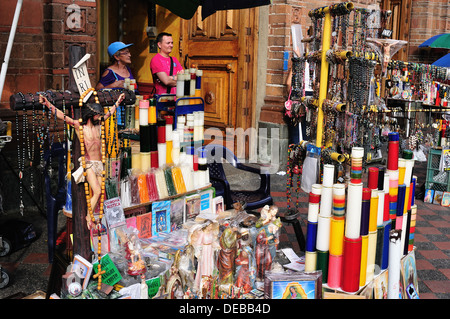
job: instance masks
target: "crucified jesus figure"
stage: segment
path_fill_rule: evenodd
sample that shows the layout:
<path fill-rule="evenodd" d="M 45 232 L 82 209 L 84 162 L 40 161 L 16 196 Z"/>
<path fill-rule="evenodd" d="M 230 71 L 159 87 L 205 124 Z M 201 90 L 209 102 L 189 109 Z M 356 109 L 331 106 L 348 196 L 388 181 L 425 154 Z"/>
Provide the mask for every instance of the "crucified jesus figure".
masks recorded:
<path fill-rule="evenodd" d="M 40 94 L 38 102 L 44 105 L 61 120 L 65 119 L 66 123 L 74 127 L 79 140 L 79 125 L 83 126 L 83 136 L 86 158 L 86 179 L 92 191 L 91 202 L 92 211 L 94 212 L 101 194 L 102 176 L 103 166 L 101 148 L 101 128 L 100 124 L 102 119 L 106 120 L 115 113 L 117 108 L 124 99 L 126 94 L 122 93 L 112 107 L 105 115 L 102 106 L 97 103 L 86 103 L 84 108 L 81 110 L 82 118 L 82 123 L 67 116 L 47 100 L 48 99 Z M 80 164 L 80 168 L 72 174 L 76 183 L 84 182 L 83 169 Z M 94 225 L 89 216 L 86 216 L 88 230 L 90 230 Z"/>

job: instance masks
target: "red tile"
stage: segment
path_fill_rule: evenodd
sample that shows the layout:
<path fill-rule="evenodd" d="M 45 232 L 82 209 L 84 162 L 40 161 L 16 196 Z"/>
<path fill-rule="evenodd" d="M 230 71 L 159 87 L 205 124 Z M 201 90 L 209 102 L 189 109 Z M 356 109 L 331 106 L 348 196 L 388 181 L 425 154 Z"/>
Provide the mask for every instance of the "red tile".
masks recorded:
<path fill-rule="evenodd" d="M 434 243 L 436 246 L 437 247 L 441 250 L 450 250 L 450 242 L 434 242 Z"/>
<path fill-rule="evenodd" d="M 429 240 L 424 236 L 419 233 L 418 234 L 419 228 L 416 228 L 416 231 L 414 235 L 414 242 L 429 242 Z"/>
<path fill-rule="evenodd" d="M 441 251 L 439 250 L 420 250 L 420 254 L 421 254 L 427 259 L 448 259 L 449 257 Z"/>
<path fill-rule="evenodd" d="M 426 270 L 435 269 L 435 267 L 427 260 L 422 259 L 418 259 L 417 258 L 416 263 L 417 270 Z"/>
<path fill-rule="evenodd" d="M 446 277 L 450 279 L 450 269 L 440 269 L 440 270 Z"/>
<path fill-rule="evenodd" d="M 44 264 L 48 263 L 48 257 L 47 253 L 30 253 L 24 260 L 23 262 L 25 263 L 34 264 Z"/>
<path fill-rule="evenodd" d="M 423 293 L 423 294 L 419 292 L 419 298 L 422 299 L 439 299 L 435 294 L 431 293 Z"/>
<path fill-rule="evenodd" d="M 444 281 L 428 280 L 424 280 L 424 284 L 426 284 L 431 291 L 435 293 L 448 293 L 448 291 L 449 281 Z"/>
<path fill-rule="evenodd" d="M 272 191 L 271 194 L 272 197 L 286 197 L 286 192 L 280 192 Z"/>
<path fill-rule="evenodd" d="M 445 222 L 437 220 L 435 221 L 429 221 L 430 224 L 436 227 L 443 228 L 450 228 L 450 222 Z"/>
<path fill-rule="evenodd" d="M 425 234 L 442 234 L 437 228 L 433 227 L 420 227 L 420 233 Z"/>

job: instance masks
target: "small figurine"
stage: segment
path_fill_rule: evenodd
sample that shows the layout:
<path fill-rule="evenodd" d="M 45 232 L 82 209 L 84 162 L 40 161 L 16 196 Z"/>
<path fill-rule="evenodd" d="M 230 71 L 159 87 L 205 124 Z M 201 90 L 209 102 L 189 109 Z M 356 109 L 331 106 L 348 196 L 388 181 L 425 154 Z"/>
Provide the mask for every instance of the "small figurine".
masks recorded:
<path fill-rule="evenodd" d="M 234 264 L 236 256 L 237 250 L 237 241 L 239 236 L 238 227 L 237 223 L 233 221 L 222 233 L 219 240 L 221 248 L 218 255 L 217 266 L 219 273 L 219 284 L 233 283 L 234 270 L 235 266 Z"/>
<path fill-rule="evenodd" d="M 125 253 L 125 259 L 128 260 L 128 266 L 127 273 L 132 276 L 138 276 L 144 274 L 146 271 L 146 266 L 144 261 L 140 253 L 140 246 L 138 240 L 137 234 L 131 234 L 129 235 L 120 229 L 117 232 L 117 234 L 121 243 L 124 247 Z"/>
<path fill-rule="evenodd" d="M 195 279 L 195 264 L 194 247 L 189 244 L 185 247 L 184 251 L 179 254 L 179 257 L 177 262 L 179 274 L 184 287 L 193 287 Z"/>
<path fill-rule="evenodd" d="M 255 262 L 252 249 L 250 246 L 244 246 L 239 252 L 239 254 L 235 261 L 236 267 L 236 279 L 235 286 L 241 288 L 243 294 L 249 293 L 253 289 L 255 285 L 256 273 L 255 266 Z"/>
<path fill-rule="evenodd" d="M 281 220 L 275 217 L 279 209 L 275 206 L 269 207 L 267 204 L 261 211 L 261 216 L 256 225 L 257 231 L 255 249 L 255 256 L 257 267 L 257 277 L 261 280 L 263 280 L 265 271 L 271 269 L 272 261 L 275 256 L 278 243 L 278 231 L 281 226 Z"/>
<path fill-rule="evenodd" d="M 195 255 L 197 259 L 197 270 L 193 290 L 198 293 L 200 288 L 200 284 L 203 276 L 211 276 L 215 267 L 215 251 L 221 248 L 218 243 L 219 224 L 208 219 L 206 222 L 193 229 L 191 228 L 191 233 L 189 237 L 190 244 L 195 248 Z"/>

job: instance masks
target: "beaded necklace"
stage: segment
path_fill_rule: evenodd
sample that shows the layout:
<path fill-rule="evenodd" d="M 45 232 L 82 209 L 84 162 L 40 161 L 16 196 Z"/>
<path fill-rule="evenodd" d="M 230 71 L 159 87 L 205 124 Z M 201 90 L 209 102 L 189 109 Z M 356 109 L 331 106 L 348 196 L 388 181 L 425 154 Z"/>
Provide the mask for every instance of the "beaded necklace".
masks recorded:
<path fill-rule="evenodd" d="M 98 250 L 97 254 L 98 258 L 98 272 L 93 277 L 98 279 L 97 289 L 101 291 L 102 274 L 106 273 L 101 268 L 101 232 L 103 213 L 103 204 L 105 197 L 105 177 L 106 173 L 104 169 L 102 171 L 102 176 L 101 193 L 99 201 L 99 216 L 98 220 L 95 219 L 90 199 L 91 200 L 89 184 L 86 178 L 87 174 L 86 169 L 84 135 L 82 120 L 80 117 L 79 122 L 79 135 L 81 155 L 81 162 L 83 169 L 83 174 L 85 178 L 84 185 L 88 212 L 90 219 L 96 226 L 97 230 Z M 105 140 L 105 136 L 104 119 L 102 115 L 101 122 L 101 152 L 103 165 L 105 165 L 106 160 L 105 151 L 106 153 Z M 95 102 L 100 104 L 97 96 L 97 92 L 92 88 L 91 88 L 81 94 L 79 101 L 80 109 L 83 105 L 83 99 L 89 92 L 93 91 Z"/>
<path fill-rule="evenodd" d="M 18 112 L 16 112 L 16 120 L 17 142 L 18 163 L 19 175 L 19 197 L 20 201 L 19 208 L 20 213 L 23 217 L 24 208 L 23 199 L 23 184 L 24 170 L 26 141 L 26 128 L 25 130 L 26 125 L 25 123 L 27 120 L 25 115 L 26 111 L 22 115 L 23 124 L 22 127 L 22 153 L 21 151 L 20 142 L 19 123 Z M 22 99 L 24 108 L 25 108 L 25 97 L 21 94 Z"/>

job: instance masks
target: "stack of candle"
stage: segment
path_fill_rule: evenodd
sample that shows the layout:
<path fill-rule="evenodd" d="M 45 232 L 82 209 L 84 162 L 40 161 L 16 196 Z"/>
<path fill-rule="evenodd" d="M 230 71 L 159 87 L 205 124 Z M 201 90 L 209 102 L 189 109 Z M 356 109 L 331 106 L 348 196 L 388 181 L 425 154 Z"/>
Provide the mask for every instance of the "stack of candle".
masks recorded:
<path fill-rule="evenodd" d="M 157 166 L 156 167 L 162 167 L 165 166 L 166 162 L 166 121 L 162 119 L 158 119 L 157 122 Z M 155 166 L 156 164 L 152 162 L 152 168 L 154 164 Z"/>
<path fill-rule="evenodd" d="M 152 131 L 152 126 L 148 123 L 149 100 L 143 100 L 145 99 L 139 101 L 139 121 L 140 143 L 140 169 L 148 169 L 150 166 L 150 153 L 152 149 L 153 144 L 156 137 Z"/>
<path fill-rule="evenodd" d="M 341 286 L 342 263 L 343 255 L 344 227 L 345 223 L 345 184 L 333 184 L 333 210 L 331 219 L 330 234 L 329 261 L 328 286 L 332 288 L 340 288 Z"/>
<path fill-rule="evenodd" d="M 318 217 L 318 222 L 316 246 L 317 252 L 317 270 L 322 270 L 322 279 L 323 283 L 327 283 L 328 271 L 330 237 L 330 230 L 333 199 L 334 169 L 334 165 L 329 164 L 325 164 L 323 171 L 323 179 L 320 206 L 320 211 Z"/>
<path fill-rule="evenodd" d="M 375 276 L 380 272 L 382 263 L 383 248 L 384 234 L 384 213 L 387 206 L 385 206 L 386 191 L 386 187 L 389 187 L 389 184 L 386 185 L 385 180 L 385 172 L 384 167 L 378 167 L 378 173 L 379 171 L 378 178 L 378 207 L 376 224 L 377 230 L 376 250 L 375 259 Z"/>
<path fill-rule="evenodd" d="M 173 132 L 173 116 L 168 115 L 164 117 L 166 122 L 165 131 L 166 151 L 166 163 L 169 165 L 173 164 L 172 156 L 173 140 L 172 136 Z"/>
<path fill-rule="evenodd" d="M 321 184 L 313 184 L 311 191 L 309 194 L 308 215 L 307 220 L 306 243 L 305 254 L 305 272 L 312 272 L 316 270 L 317 257 L 316 244 L 317 235 L 318 219 L 322 186 Z"/>
<path fill-rule="evenodd" d="M 370 208 L 371 190 L 368 188 L 363 188 L 362 200 L 361 215 L 361 222 L 360 229 L 361 241 L 362 241 L 361 245 L 360 278 L 359 285 L 362 286 L 366 284 L 367 264 L 368 251 L 369 231 Z"/>
<path fill-rule="evenodd" d="M 405 247 L 407 247 L 407 248 L 404 252 L 405 255 L 413 250 L 414 238 L 416 222 L 417 206 L 415 203 L 414 197 L 415 191 L 415 186 L 417 181 L 417 177 L 413 175 L 411 186 L 411 211 L 410 215 L 409 222 L 407 229 L 409 229 L 409 234 L 407 243 L 405 243 Z"/>
<path fill-rule="evenodd" d="M 399 136 L 398 132 L 392 132 L 387 136 L 389 137 L 388 146 L 388 151 L 387 172 L 389 175 L 389 182 L 390 180 L 389 188 L 390 198 L 389 213 L 391 221 L 391 228 L 395 228 L 395 222 L 397 214 L 397 201 L 399 181 Z"/>
<path fill-rule="evenodd" d="M 361 263 L 362 241 L 360 232 L 361 228 L 361 220 L 363 188 L 362 179 L 362 163 L 361 166 L 361 174 L 359 173 L 360 161 L 362 162 L 364 152 L 363 148 L 358 147 L 354 147 L 351 154 L 352 160 L 352 165 L 350 177 L 350 182 L 348 186 L 346 213 L 346 218 L 344 234 L 344 243 L 343 252 L 341 289 L 346 292 L 356 292 L 359 288 Z"/>
<path fill-rule="evenodd" d="M 401 229 L 393 229 L 390 231 L 389 252 L 389 264 L 388 280 L 387 299 L 399 299 L 400 293 L 400 268 L 402 252 L 401 241 Z"/>
<path fill-rule="evenodd" d="M 368 183 L 368 187 L 371 191 L 370 206 L 370 214 L 368 228 L 368 249 L 367 254 L 366 283 L 372 280 L 374 276 L 375 272 L 375 263 L 377 244 L 377 222 L 379 201 L 378 186 L 379 169 L 376 167 L 370 167 L 369 170 Z"/>
<path fill-rule="evenodd" d="M 391 228 L 392 224 L 390 216 L 390 209 L 391 205 L 390 200 L 390 186 L 391 182 L 389 173 L 385 172 L 384 177 L 384 187 L 385 197 L 384 201 L 383 224 L 383 243 L 381 261 L 381 270 L 387 269 L 388 265 L 389 240 L 389 235 Z"/>

